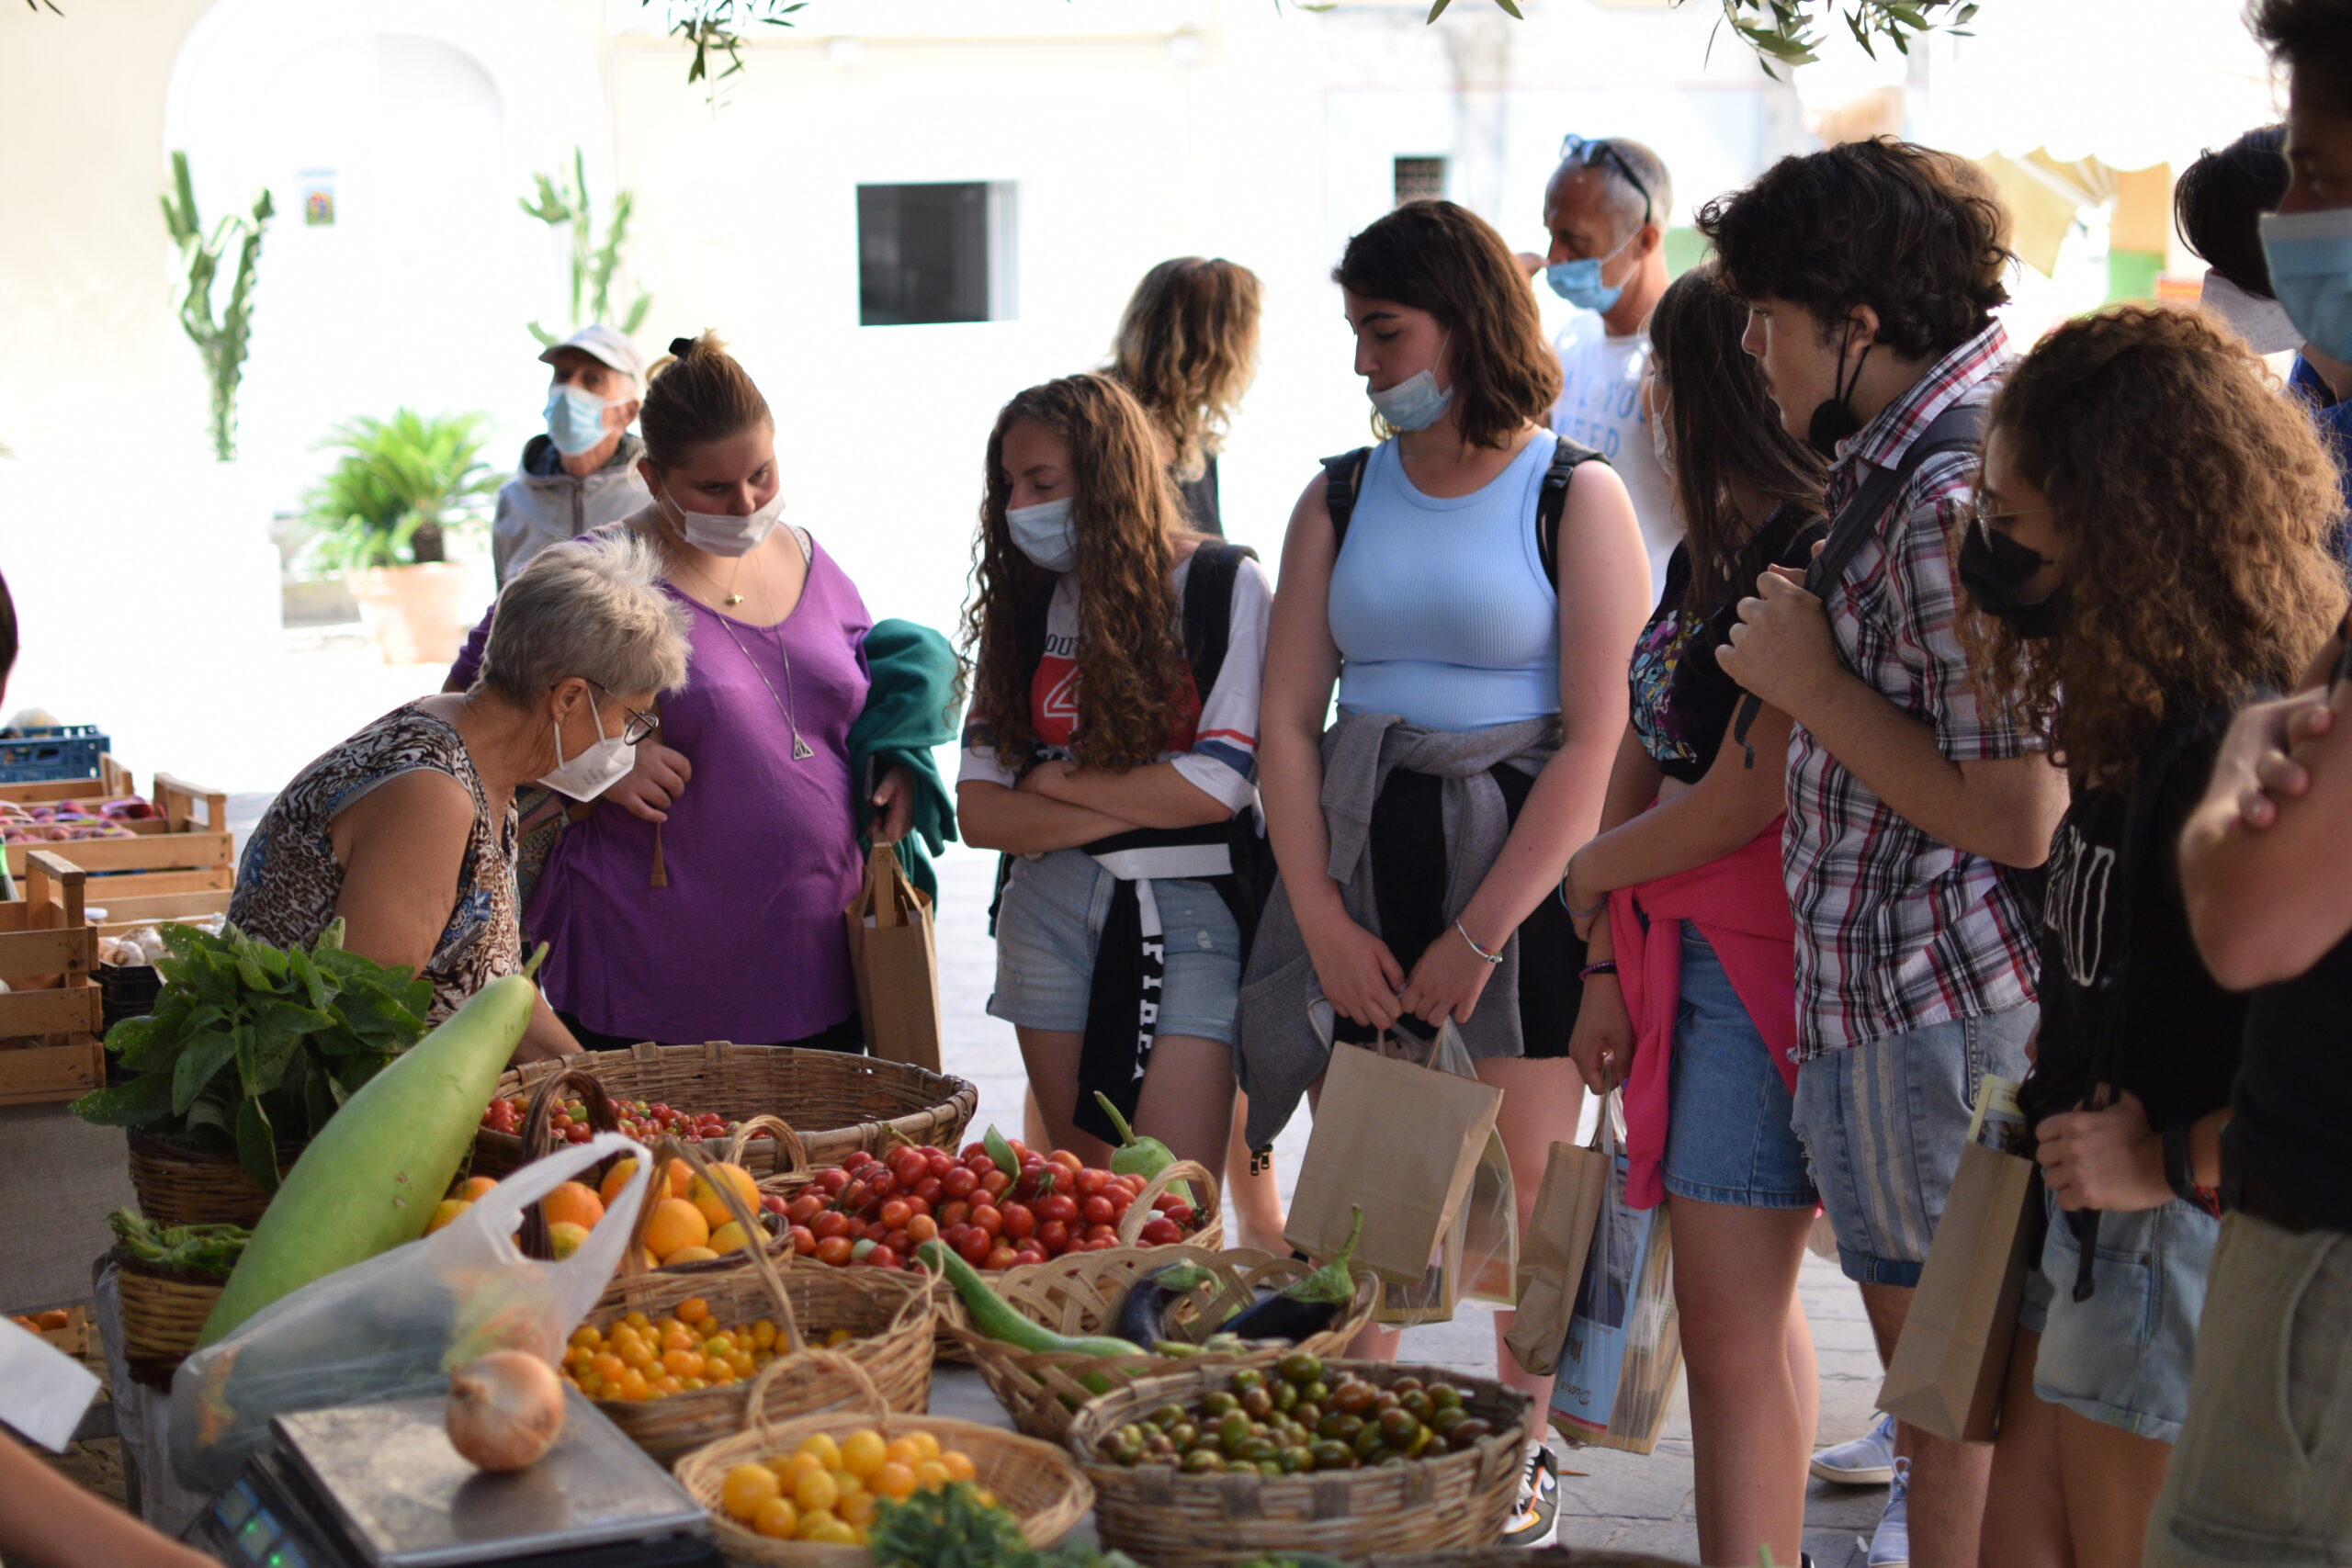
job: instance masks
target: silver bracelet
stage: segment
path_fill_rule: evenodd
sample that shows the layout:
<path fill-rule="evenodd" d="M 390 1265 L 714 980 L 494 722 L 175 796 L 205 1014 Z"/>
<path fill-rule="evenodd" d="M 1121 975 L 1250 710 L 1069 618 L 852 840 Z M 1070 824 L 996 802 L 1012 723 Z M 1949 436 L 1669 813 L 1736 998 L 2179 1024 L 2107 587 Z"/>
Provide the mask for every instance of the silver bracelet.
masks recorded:
<path fill-rule="evenodd" d="M 1504 954 L 1500 951 L 1491 952 L 1482 947 L 1465 930 L 1458 919 L 1453 924 L 1453 928 L 1476 955 L 1490 966 L 1499 965 L 1503 961 Z"/>

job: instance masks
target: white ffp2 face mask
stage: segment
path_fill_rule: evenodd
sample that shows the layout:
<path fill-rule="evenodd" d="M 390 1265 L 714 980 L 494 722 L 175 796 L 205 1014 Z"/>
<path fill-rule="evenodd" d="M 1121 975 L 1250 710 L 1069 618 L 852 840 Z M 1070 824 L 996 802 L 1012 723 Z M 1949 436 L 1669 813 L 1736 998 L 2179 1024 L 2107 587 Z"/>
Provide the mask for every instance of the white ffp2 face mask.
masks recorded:
<path fill-rule="evenodd" d="M 1077 553 L 1071 499 L 1066 497 L 1006 511 L 1008 527 L 1015 546 L 1042 570 L 1057 573 L 1069 571 L 1075 565 Z"/>
<path fill-rule="evenodd" d="M 558 766 L 536 782 L 581 803 L 594 800 L 629 773 L 634 763 L 634 750 L 620 735 L 607 737 L 602 729 L 601 716 L 592 703 L 590 712 L 600 739 L 569 761 L 563 760 L 561 723 L 554 724 Z"/>
<path fill-rule="evenodd" d="M 684 542 L 696 549 L 717 556 L 741 557 L 761 543 L 775 527 L 785 506 L 781 488 L 764 503 L 746 515 L 718 514 L 686 511 L 673 500 L 668 502 Z"/>

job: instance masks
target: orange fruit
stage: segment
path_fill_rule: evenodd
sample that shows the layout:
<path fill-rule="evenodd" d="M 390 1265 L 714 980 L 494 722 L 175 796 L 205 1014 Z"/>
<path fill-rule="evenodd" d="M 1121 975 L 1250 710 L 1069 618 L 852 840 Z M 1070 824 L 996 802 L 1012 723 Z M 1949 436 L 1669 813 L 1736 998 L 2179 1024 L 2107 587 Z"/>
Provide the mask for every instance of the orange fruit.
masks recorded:
<path fill-rule="evenodd" d="M 598 1189 L 599 1201 L 608 1209 L 616 1203 L 637 1169 L 638 1163 L 633 1157 L 617 1160 L 604 1179 Z"/>
<path fill-rule="evenodd" d="M 976 1468 L 969 1457 L 959 1450 L 949 1450 L 943 1452 L 938 1462 L 944 1465 L 952 1479 L 959 1481 L 972 1481 L 976 1474 Z"/>
<path fill-rule="evenodd" d="M 424 1234 L 430 1235 L 447 1225 L 471 1206 L 469 1201 L 456 1197 L 443 1200 L 437 1204 L 425 1227 Z"/>
<path fill-rule="evenodd" d="M 661 1259 L 664 1267 L 673 1265 L 718 1259 L 720 1255 L 707 1246 L 691 1246 L 675 1250 Z"/>
<path fill-rule="evenodd" d="M 557 1221 L 548 1225 L 549 1236 L 553 1257 L 559 1260 L 570 1258 L 589 1238 L 589 1231 L 582 1225 L 567 1221 Z"/>
<path fill-rule="evenodd" d="M 727 1472 L 722 1481 L 721 1498 L 726 1512 L 740 1522 L 752 1522 L 764 1504 L 781 1495 L 777 1477 L 763 1465 L 747 1463 L 735 1466 Z"/>
<path fill-rule="evenodd" d="M 497 1179 L 488 1176 L 475 1175 L 468 1178 L 453 1190 L 451 1196 L 468 1201 L 477 1201 L 496 1189 Z"/>
<path fill-rule="evenodd" d="M 752 1520 L 752 1528 L 757 1534 L 774 1539 L 786 1540 L 794 1539 L 798 1528 L 797 1511 L 790 1501 L 781 1496 L 775 1496 L 760 1505 Z"/>
<path fill-rule="evenodd" d="M 739 1250 L 749 1250 L 749 1238 L 741 1224 L 730 1220 L 713 1230 L 707 1244 L 714 1252 L 721 1255 Z"/>
<path fill-rule="evenodd" d="M 684 1200 L 672 1198 L 658 1201 L 642 1238 L 645 1246 L 666 1262 L 672 1253 L 688 1247 L 704 1247 L 709 1239 L 709 1225 L 696 1206 Z"/>
<path fill-rule="evenodd" d="M 706 1178 L 695 1177 L 691 1181 L 686 1197 L 713 1228 L 726 1224 L 734 1216 L 718 1192 Z M 755 1179 L 743 1167 L 724 1162 L 712 1162 L 708 1168 L 710 1177 L 732 1189 L 747 1211 L 757 1212 L 760 1200 Z"/>
<path fill-rule="evenodd" d="M 578 1181 L 567 1181 L 555 1188 L 542 1202 L 543 1211 L 549 1224 L 567 1223 L 578 1225 L 584 1230 L 591 1228 L 604 1217 L 605 1207 L 594 1190 Z"/>
<path fill-rule="evenodd" d="M 880 1496 L 902 1500 L 911 1495 L 916 1488 L 916 1477 L 912 1467 L 894 1461 L 882 1464 L 872 1477 L 874 1492 Z"/>

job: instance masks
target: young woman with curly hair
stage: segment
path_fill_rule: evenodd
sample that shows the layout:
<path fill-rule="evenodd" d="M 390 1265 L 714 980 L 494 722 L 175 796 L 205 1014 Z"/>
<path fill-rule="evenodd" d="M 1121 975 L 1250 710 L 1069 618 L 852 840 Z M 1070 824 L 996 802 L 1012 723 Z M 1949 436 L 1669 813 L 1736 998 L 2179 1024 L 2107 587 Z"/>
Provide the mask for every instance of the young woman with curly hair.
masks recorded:
<path fill-rule="evenodd" d="M 1204 534 L 1223 536 L 1216 461 L 1231 420 L 1256 373 L 1261 296 L 1261 281 L 1250 269 L 1222 258 L 1187 256 L 1158 264 L 1139 283 L 1123 313 L 1106 373 L 1128 389 L 1149 415 L 1159 436 L 1161 453 L 1193 526 Z"/>
<path fill-rule="evenodd" d="M 1329 464 L 1306 489 L 1290 519 L 1267 661 L 1264 792 L 1270 840 L 1282 874 L 1251 953 L 1241 1031 L 1251 1146 L 1268 1144 L 1329 1057 L 1309 1010 L 1326 1000 L 1349 1040 L 1457 1026 L 1480 1077 L 1504 1091 L 1498 1122 L 1527 1222 L 1553 1141 L 1575 1138 L 1581 1087 L 1568 1053 L 1583 949 L 1555 896 L 1560 868 L 1598 826 L 1611 762 L 1626 720 L 1625 663 L 1650 600 L 1648 558 L 1623 483 L 1597 453 L 1560 441 L 1545 425 L 1561 374 L 1512 254 L 1486 222 L 1451 202 L 1418 201 L 1399 207 L 1351 238 L 1335 272 L 1380 444 Z M 1547 1533 L 1557 1500 L 1554 1467 L 1535 1447 L 1510 1539 L 1532 1542 Z M 1503 1346 L 1510 1313 L 1496 1324 L 1498 1374 L 1545 1400 L 1551 1381 L 1525 1375 Z M 1342 489 L 1351 497 L 1343 531 L 1331 502 Z M 1366 1348 L 1393 1356 L 1393 1332 Z"/>
<path fill-rule="evenodd" d="M 2333 469 L 2307 420 L 2273 392 L 2259 359 L 2218 324 L 2192 312 L 2123 307 L 2073 321 L 2052 332 L 2010 375 L 1992 408 L 1976 511 L 1958 540 L 1958 573 L 1974 614 L 1965 629 L 1985 699 L 2046 737 L 2072 787 L 2047 863 L 2037 1062 L 2018 1098 L 2036 1137 L 2051 1222 L 2021 1308 L 1983 1532 L 1984 1561 L 2011 1564 L 2133 1565 L 2187 1404 L 2192 1351 L 2219 1224 L 2220 1138 L 2237 1067 L 2245 999 L 2213 981 L 2191 941 L 2174 852 L 2233 711 L 2261 688 L 2288 689 L 2332 634 L 2344 595 L 2323 543 L 2338 507 Z"/>
<path fill-rule="evenodd" d="M 1233 818 L 1253 799 L 1259 681 L 1272 591 L 1253 558 L 1187 528 L 1144 410 L 1109 377 L 1086 373 L 1028 389 L 1003 407 L 991 435 L 964 642 L 976 665 L 957 795 L 966 841 L 1007 852 L 1009 870 L 997 916 L 998 976 L 988 1011 L 1015 1024 L 1032 1086 L 1056 1143 L 1103 1164 L 1110 1127 L 1093 1098 L 1098 1089 L 1182 1157 L 1221 1170 L 1234 1111 L 1230 1048 L 1241 962 L 1240 898 L 1227 846 Z M 1226 584 L 1224 660 L 1208 690 L 1198 691 L 1183 633 L 1193 577 Z"/>

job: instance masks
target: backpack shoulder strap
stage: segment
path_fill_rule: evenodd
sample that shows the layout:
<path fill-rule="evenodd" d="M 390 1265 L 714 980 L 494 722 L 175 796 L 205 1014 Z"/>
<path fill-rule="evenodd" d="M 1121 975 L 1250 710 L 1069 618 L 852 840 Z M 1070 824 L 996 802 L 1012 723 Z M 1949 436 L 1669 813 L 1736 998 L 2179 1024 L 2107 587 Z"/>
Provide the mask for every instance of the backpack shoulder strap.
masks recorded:
<path fill-rule="evenodd" d="M 1343 547 L 1352 511 L 1359 495 L 1362 479 L 1373 450 L 1372 446 L 1366 446 L 1340 455 L 1321 459 L 1326 478 L 1326 500 L 1334 533 L 1335 551 Z"/>
<path fill-rule="evenodd" d="M 1598 461 L 1608 467 L 1607 459 L 1600 452 L 1560 437 L 1540 486 L 1535 522 L 1539 556 L 1546 583 L 1556 584 L 1558 578 L 1558 540 L 1565 506 L 1575 468 L 1585 463 Z"/>
<path fill-rule="evenodd" d="M 1819 597 L 1838 581 L 1863 540 L 1876 528 L 1888 505 L 1929 457 L 1951 450 L 1975 447 L 1980 445 L 1987 411 L 1984 403 L 1947 407 L 1919 434 L 1894 468 L 1874 469 L 1833 519 L 1823 549 L 1808 569 L 1804 586 Z"/>
<path fill-rule="evenodd" d="M 1182 602 L 1182 626 L 1186 654 L 1197 696 L 1204 703 L 1221 672 L 1229 643 L 1232 595 L 1243 558 L 1256 558 L 1255 549 L 1214 539 L 1199 546 L 1191 558 Z"/>

